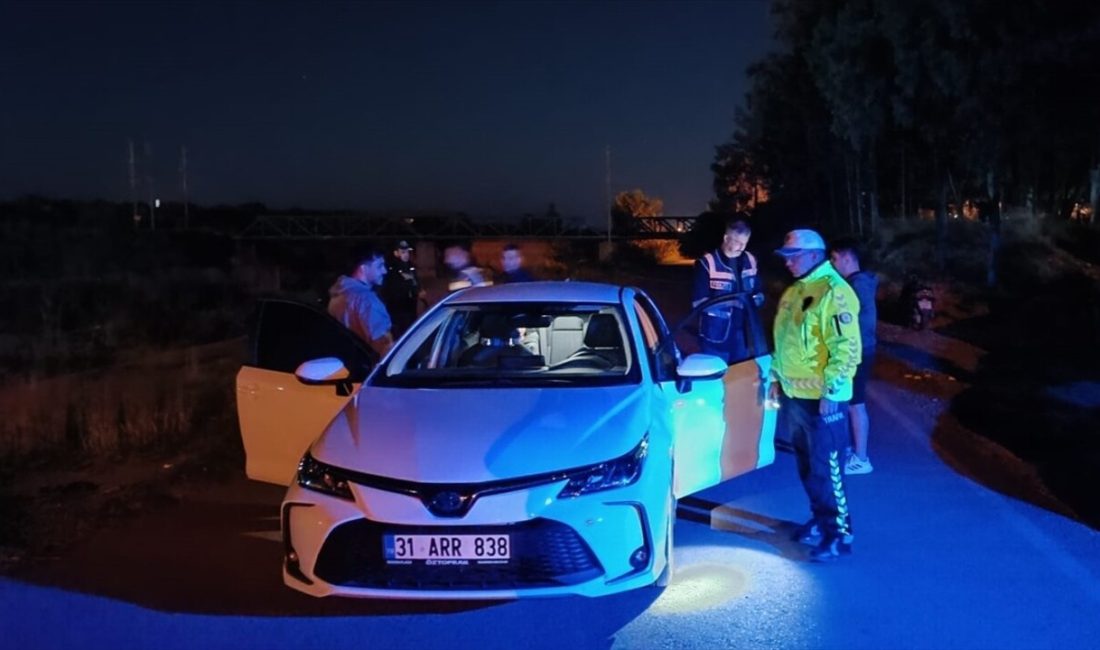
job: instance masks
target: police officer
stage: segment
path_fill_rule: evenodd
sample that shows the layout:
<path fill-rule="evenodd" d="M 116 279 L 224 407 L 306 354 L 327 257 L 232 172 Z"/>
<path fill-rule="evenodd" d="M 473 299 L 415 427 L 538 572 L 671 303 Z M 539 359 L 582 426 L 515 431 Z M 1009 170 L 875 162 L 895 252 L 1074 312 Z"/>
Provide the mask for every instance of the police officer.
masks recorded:
<path fill-rule="evenodd" d="M 743 221 L 733 218 L 727 220 L 721 245 L 717 249 L 702 256 L 695 262 L 692 298 L 692 307 L 712 298 L 733 293 L 748 292 L 757 308 L 762 305 L 764 297 L 760 290 L 757 261 L 746 249 L 752 229 Z M 734 301 L 708 310 L 701 316 L 699 327 L 699 343 L 701 352 L 721 357 L 730 364 L 745 360 L 749 356 L 746 329 L 748 319 L 756 317 L 741 301 Z"/>
<path fill-rule="evenodd" d="M 795 532 L 794 539 L 812 546 L 810 560 L 829 561 L 851 553 L 852 529 L 845 488 L 842 455 L 848 441 L 848 402 L 851 398 L 853 380 L 861 355 L 861 340 L 858 320 L 860 303 L 851 287 L 826 258 L 825 245 L 820 235 L 813 230 L 794 230 L 787 234 L 783 247 L 777 250 L 795 281 L 782 295 L 774 323 L 775 352 L 771 372 L 771 399 L 778 399 L 785 414 L 801 480 L 810 502 L 813 517 Z"/>
<path fill-rule="evenodd" d="M 415 320 L 419 301 L 423 296 L 416 270 L 411 258 L 412 250 L 407 241 L 402 240 L 396 246 L 389 261 L 387 274 L 383 286 L 383 294 L 386 305 L 393 320 L 393 332 L 395 337 L 400 337 Z"/>

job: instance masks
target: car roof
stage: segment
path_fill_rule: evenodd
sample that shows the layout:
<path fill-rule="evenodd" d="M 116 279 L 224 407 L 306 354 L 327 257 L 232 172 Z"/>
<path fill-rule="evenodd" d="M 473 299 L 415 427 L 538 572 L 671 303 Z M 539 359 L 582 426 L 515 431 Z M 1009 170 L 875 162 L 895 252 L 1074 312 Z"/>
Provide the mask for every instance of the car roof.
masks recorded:
<path fill-rule="evenodd" d="M 539 281 L 474 287 L 451 296 L 446 300 L 446 304 L 464 304 L 488 302 L 556 302 L 618 304 L 623 286 L 601 283 L 565 281 Z"/>

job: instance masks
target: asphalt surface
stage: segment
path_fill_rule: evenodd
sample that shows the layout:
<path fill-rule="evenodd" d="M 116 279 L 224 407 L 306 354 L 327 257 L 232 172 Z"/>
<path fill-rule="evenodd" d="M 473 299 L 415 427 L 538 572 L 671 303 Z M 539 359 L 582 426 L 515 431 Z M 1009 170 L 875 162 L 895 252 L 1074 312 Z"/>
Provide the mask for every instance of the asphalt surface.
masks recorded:
<path fill-rule="evenodd" d="M 682 501 L 677 524 L 674 585 L 597 599 L 571 598 L 479 603 L 373 601 L 309 598 L 282 586 L 276 512 L 282 490 L 242 479 L 191 495 L 177 506 L 122 523 L 78 544 L 72 554 L 0 582 L 0 621 L 5 647 L 56 648 L 293 648 L 297 647 L 450 648 L 1092 648 L 1100 636 L 1100 533 L 1075 521 L 994 492 L 953 470 L 967 461 L 937 456 L 930 439 L 944 405 L 875 379 L 871 387 L 873 473 L 847 480 L 856 536 L 854 555 L 825 566 L 806 562 L 805 549 L 788 540 L 790 530 L 809 515 L 790 454 L 779 454 L 776 464 Z"/>

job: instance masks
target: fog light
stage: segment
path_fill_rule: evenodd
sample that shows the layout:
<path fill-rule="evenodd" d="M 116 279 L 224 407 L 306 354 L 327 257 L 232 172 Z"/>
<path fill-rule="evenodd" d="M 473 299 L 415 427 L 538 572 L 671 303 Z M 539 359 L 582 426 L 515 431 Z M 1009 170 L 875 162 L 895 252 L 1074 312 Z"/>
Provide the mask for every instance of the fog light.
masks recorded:
<path fill-rule="evenodd" d="M 295 551 L 291 551 L 287 554 L 287 558 L 288 563 L 296 564 L 300 561 Z"/>
<path fill-rule="evenodd" d="M 643 568 L 648 565 L 649 557 L 649 550 L 644 546 L 635 550 L 631 555 L 629 561 L 632 567 L 637 570 Z"/>

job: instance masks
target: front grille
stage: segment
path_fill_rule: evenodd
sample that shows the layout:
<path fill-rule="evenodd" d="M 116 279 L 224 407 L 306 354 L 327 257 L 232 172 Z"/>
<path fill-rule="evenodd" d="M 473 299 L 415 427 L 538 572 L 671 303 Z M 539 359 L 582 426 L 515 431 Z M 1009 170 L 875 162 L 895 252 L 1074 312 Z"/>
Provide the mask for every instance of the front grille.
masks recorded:
<path fill-rule="evenodd" d="M 351 587 L 389 589 L 504 589 L 559 586 L 581 583 L 604 574 L 603 569 L 589 547 L 571 527 L 558 522 L 542 519 L 508 525 L 486 526 L 396 526 L 363 519 L 339 525 L 327 538 L 318 557 L 314 572 L 318 577 L 331 584 Z M 427 565 L 423 561 L 400 565 L 389 565 L 383 558 L 383 534 L 510 534 L 511 558 L 507 564 Z"/>

